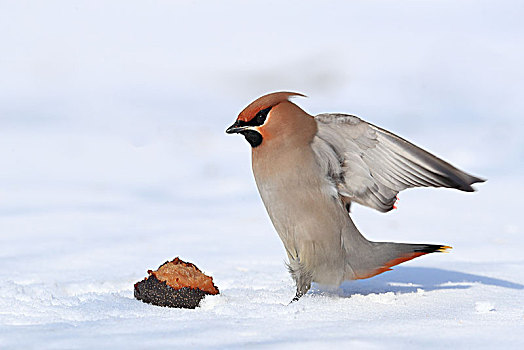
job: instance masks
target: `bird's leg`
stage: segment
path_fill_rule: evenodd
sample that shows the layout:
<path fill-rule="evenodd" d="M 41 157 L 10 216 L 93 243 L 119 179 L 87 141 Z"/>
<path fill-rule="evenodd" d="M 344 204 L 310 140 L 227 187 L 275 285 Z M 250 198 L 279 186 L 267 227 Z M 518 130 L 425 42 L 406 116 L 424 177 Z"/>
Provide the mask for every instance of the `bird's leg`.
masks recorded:
<path fill-rule="evenodd" d="M 297 274 L 293 274 L 296 284 L 296 294 L 295 296 L 290 303 L 292 303 L 299 300 L 301 297 L 307 293 L 311 286 L 311 279 L 309 275 L 310 274 L 305 274 L 295 273 Z"/>
<path fill-rule="evenodd" d="M 299 300 L 303 295 L 307 293 L 311 286 L 311 282 L 310 281 L 300 285 L 297 282 L 297 289 L 295 297 L 294 297 L 290 303 L 290 304 Z"/>
<path fill-rule="evenodd" d="M 312 278 L 311 274 L 298 259 L 290 259 L 290 263 L 288 265 L 289 272 L 291 273 L 292 277 L 296 284 L 296 294 L 290 303 L 297 301 L 311 288 Z"/>
<path fill-rule="evenodd" d="M 298 290 L 297 290 L 296 294 L 293 298 L 289 303 L 288 305 L 289 305 L 299 300 L 304 294 L 305 293 L 303 293 Z"/>
<path fill-rule="evenodd" d="M 293 303 L 294 302 L 298 301 L 303 294 L 297 290 L 296 294 L 293 298 L 289 304 Z"/>

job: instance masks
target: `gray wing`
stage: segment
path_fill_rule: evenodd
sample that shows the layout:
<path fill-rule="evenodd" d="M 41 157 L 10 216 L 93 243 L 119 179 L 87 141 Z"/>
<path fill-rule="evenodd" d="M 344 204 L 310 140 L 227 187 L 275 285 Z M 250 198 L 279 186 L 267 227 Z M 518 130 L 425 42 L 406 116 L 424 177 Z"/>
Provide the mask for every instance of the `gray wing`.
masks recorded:
<path fill-rule="evenodd" d="M 484 180 L 468 174 L 435 156 L 405 140 L 385 130 L 368 123 L 355 116 L 340 114 L 321 114 L 314 117 L 318 126 L 318 131 L 312 143 L 312 147 L 319 163 L 337 188 L 338 193 L 347 205 L 354 201 L 382 212 L 386 212 L 392 209 L 399 191 L 414 187 L 448 187 L 470 192 L 475 190 L 470 185 Z"/>

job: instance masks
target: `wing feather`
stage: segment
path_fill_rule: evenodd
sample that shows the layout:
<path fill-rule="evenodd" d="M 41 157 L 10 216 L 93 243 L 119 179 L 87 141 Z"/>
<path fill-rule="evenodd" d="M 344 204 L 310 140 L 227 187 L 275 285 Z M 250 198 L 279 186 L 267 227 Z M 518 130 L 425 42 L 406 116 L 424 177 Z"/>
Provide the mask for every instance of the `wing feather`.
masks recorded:
<path fill-rule="evenodd" d="M 398 193 L 406 188 L 421 187 L 443 187 L 454 188 L 464 191 L 475 191 L 470 185 L 484 180 L 466 173 L 437 157 L 392 133 L 368 123 L 355 116 L 340 114 L 320 114 L 315 117 L 318 127 L 318 131 L 313 141 L 312 146 L 319 164 L 336 187 L 340 196 L 344 198 L 344 203 L 357 202 L 384 212 L 392 209 Z"/>

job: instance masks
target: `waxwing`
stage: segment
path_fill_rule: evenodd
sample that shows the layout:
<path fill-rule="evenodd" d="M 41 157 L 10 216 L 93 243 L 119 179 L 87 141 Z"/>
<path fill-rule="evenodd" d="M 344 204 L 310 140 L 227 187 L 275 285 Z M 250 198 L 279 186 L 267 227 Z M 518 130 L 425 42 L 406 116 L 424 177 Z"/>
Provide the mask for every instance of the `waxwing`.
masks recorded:
<path fill-rule="evenodd" d="M 312 282 L 327 285 L 340 285 L 343 281 L 368 278 L 389 270 L 395 265 L 429 253 L 446 251 L 450 247 L 442 245 L 383 242 L 370 242 L 358 231 L 349 214 L 353 201 L 385 213 L 393 208 L 399 191 L 414 187 L 447 187 L 469 192 L 474 191 L 470 184 L 485 181 L 464 172 L 396 135 L 362 120 L 356 116 L 344 114 L 323 114 L 312 116 L 290 101 L 290 97 L 304 95 L 288 92 L 276 92 L 261 97 L 250 104 L 240 113 L 235 123 L 225 131 L 229 134 L 238 133 L 243 135 L 252 147 L 252 168 L 259 192 L 271 220 L 283 243 L 289 259 L 288 267 L 297 287 L 295 301 L 309 290 Z"/>

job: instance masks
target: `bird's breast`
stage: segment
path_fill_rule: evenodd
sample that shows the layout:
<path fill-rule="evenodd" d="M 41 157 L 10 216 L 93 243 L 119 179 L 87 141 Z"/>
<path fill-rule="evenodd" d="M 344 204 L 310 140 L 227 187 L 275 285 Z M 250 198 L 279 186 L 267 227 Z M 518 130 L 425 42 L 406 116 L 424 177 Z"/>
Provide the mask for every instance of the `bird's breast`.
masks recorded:
<path fill-rule="evenodd" d="M 312 151 L 302 149 L 283 154 L 271 158 L 253 157 L 253 169 L 258 189 L 270 218 L 286 249 L 290 262 L 299 263 L 312 277 L 313 281 L 325 284 L 337 285 L 341 283 L 346 270 L 345 255 L 341 234 L 348 225 L 349 217 L 343 206 L 333 185 L 321 171 L 315 159 Z"/>
<path fill-rule="evenodd" d="M 303 240 L 318 240 L 330 236 L 331 232 L 339 235 L 339 222 L 340 213 L 343 209 L 334 186 L 321 171 L 316 161 L 312 149 L 308 148 L 297 148 L 274 154 L 270 157 L 253 153 L 253 171 L 259 192 L 268 213 L 278 233 L 286 246 L 291 245 L 299 238 Z"/>

